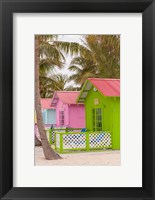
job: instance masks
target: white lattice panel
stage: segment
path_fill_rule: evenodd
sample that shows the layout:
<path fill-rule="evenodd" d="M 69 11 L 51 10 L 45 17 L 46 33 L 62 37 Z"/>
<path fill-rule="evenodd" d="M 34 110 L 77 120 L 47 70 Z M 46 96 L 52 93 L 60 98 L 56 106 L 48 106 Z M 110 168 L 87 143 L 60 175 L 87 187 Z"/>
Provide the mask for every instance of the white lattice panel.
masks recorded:
<path fill-rule="evenodd" d="M 59 148 L 60 148 L 60 134 L 56 134 L 56 147 Z"/>
<path fill-rule="evenodd" d="M 56 131 L 54 130 L 52 130 L 51 137 L 50 139 L 53 144 L 55 141 L 55 133 Z M 65 130 L 59 130 L 59 131 L 56 132 L 62 132 Z"/>
<path fill-rule="evenodd" d="M 51 137 L 52 138 L 50 138 L 52 143 L 54 143 L 55 137 L 55 133 L 52 129 Z"/>
<path fill-rule="evenodd" d="M 89 144 L 90 148 L 99 148 L 103 147 L 106 148 L 111 147 L 111 133 L 105 132 L 97 132 L 95 133 L 90 133 L 89 136 Z"/>
<path fill-rule="evenodd" d="M 81 133 L 79 134 L 64 134 L 63 137 L 63 149 L 67 149 L 86 148 L 86 135 Z"/>

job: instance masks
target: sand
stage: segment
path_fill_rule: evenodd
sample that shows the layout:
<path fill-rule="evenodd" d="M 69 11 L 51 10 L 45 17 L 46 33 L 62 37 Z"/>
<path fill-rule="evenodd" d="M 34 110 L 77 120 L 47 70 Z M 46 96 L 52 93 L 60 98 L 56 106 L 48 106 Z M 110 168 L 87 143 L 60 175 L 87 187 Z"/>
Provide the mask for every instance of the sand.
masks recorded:
<path fill-rule="evenodd" d="M 115 150 L 109 150 L 97 152 L 85 152 L 65 154 L 60 154 L 63 159 L 55 160 L 47 160 L 45 159 L 43 154 L 42 147 L 35 147 L 35 165 L 38 166 L 103 166 L 101 165 L 108 166 L 117 166 L 121 165 L 120 152 L 121 151 Z"/>

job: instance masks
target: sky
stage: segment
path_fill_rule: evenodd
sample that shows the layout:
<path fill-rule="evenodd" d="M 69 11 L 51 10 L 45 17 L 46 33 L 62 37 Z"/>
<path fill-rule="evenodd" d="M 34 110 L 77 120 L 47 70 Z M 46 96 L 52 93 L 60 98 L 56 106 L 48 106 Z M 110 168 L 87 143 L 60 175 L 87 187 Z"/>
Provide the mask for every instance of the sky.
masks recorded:
<path fill-rule="evenodd" d="M 76 42 L 82 44 L 81 37 L 81 35 L 60 35 L 58 38 L 59 41 Z M 61 70 L 57 68 L 55 69 L 55 73 L 59 73 L 64 74 L 69 76 L 73 74 L 73 72 L 69 70 L 68 71 L 68 67 L 73 57 L 69 56 L 70 55 L 65 55 L 66 61 L 66 63 L 63 69 L 61 69 Z M 71 85 L 76 86 L 76 85 L 72 80 L 71 82 L 66 84 L 66 86 L 67 86 Z"/>

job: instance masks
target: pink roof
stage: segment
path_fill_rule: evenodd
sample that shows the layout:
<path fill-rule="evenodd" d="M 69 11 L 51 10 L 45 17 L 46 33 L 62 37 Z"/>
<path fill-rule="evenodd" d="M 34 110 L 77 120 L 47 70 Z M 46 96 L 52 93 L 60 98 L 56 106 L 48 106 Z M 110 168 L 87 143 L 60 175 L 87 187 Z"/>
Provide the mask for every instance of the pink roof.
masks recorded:
<path fill-rule="evenodd" d="M 56 91 L 54 94 L 52 101 L 52 106 L 57 104 L 58 99 L 61 99 L 63 103 L 68 104 L 77 104 L 76 101 L 77 98 L 80 92 L 76 91 Z"/>
<path fill-rule="evenodd" d="M 41 98 L 41 107 L 44 109 L 53 109 L 55 108 L 51 106 L 51 100 L 53 99 L 49 98 Z"/>
<path fill-rule="evenodd" d="M 94 86 L 95 87 L 105 96 L 120 96 L 120 79 L 112 79 L 96 78 L 88 78 L 88 79 Z"/>

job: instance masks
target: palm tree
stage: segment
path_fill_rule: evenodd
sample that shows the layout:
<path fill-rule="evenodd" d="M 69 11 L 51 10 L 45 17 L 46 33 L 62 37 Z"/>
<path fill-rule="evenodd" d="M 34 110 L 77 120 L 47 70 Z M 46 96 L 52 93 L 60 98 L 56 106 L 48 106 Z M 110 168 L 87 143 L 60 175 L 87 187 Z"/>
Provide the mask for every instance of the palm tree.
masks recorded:
<path fill-rule="evenodd" d="M 40 94 L 41 98 L 51 98 L 53 95 L 55 88 L 55 81 L 50 77 L 49 72 L 45 72 L 41 74 L 40 74 L 39 78 L 40 84 Z"/>
<path fill-rule="evenodd" d="M 79 52 L 84 53 L 84 51 L 88 51 L 84 49 L 86 48 L 76 43 L 61 42 L 56 40 L 57 36 L 53 35 L 35 35 L 35 105 L 37 120 L 38 129 L 39 131 L 42 145 L 44 154 L 46 159 L 50 160 L 55 159 L 59 159 L 61 158 L 50 146 L 48 142 L 46 134 L 42 117 L 40 99 L 40 84 L 39 79 L 41 72 L 41 71 L 45 72 L 47 73 L 50 69 L 51 68 L 56 66 L 61 67 L 62 67 L 63 62 L 65 59 L 62 52 L 69 53 L 72 55 L 75 53 L 75 54 L 79 54 Z M 41 69 L 42 66 L 42 70 Z"/>
<path fill-rule="evenodd" d="M 88 50 L 87 54 L 85 54 L 85 52 L 79 56 L 74 58 L 73 59 L 70 64 L 69 69 L 74 72 L 76 72 L 70 78 L 70 80 L 74 80 L 75 82 L 79 84 L 83 84 L 88 77 L 93 77 L 114 78 L 119 78 L 120 76 L 120 36 L 118 35 L 86 35 L 83 40 L 84 44 Z"/>
<path fill-rule="evenodd" d="M 68 75 L 61 74 L 57 73 L 58 74 L 52 73 L 51 77 L 49 74 L 50 73 L 44 73 L 44 76 L 43 74 L 39 76 L 40 82 L 40 94 L 41 98 L 52 98 L 55 91 L 79 91 L 80 89 L 80 87 L 76 86 L 70 86 L 72 85 L 66 86 L 66 84 L 70 82 L 70 79 Z"/>
<path fill-rule="evenodd" d="M 76 84 L 83 85 L 83 84 L 87 78 L 91 77 L 95 77 L 97 72 L 97 67 L 91 57 L 88 58 L 82 55 L 79 57 L 77 57 L 73 58 L 68 69 L 74 72 L 76 72 L 72 75 L 71 75 L 69 79 L 70 81 L 73 80 Z"/>
<path fill-rule="evenodd" d="M 101 77 L 110 78 L 120 78 L 120 36 L 118 35 L 94 35 L 92 36 L 90 35 L 86 37 L 86 42 L 88 43 L 89 47 L 93 53 L 94 60 L 95 60 L 99 70 L 97 75 L 97 77 L 100 73 Z"/>
<path fill-rule="evenodd" d="M 46 132 L 44 128 L 44 124 L 43 122 L 41 109 L 40 98 L 40 94 L 39 77 L 39 72 L 40 54 L 40 48 L 41 44 L 43 44 L 45 38 L 43 38 L 43 36 L 36 35 L 35 38 L 35 106 L 37 118 L 37 123 L 40 136 L 43 149 L 44 154 L 46 159 L 50 160 L 53 159 L 57 159 L 61 158 L 50 146 L 47 139 Z M 46 40 L 45 41 L 46 43 Z M 46 49 L 45 50 L 46 52 Z"/>
<path fill-rule="evenodd" d="M 45 73 L 44 75 L 40 75 L 40 92 L 41 98 L 52 98 L 52 97 L 54 93 L 54 91 L 60 91 L 65 90 L 67 89 L 66 84 L 69 80 L 69 79 L 67 75 L 60 74 L 56 74 L 52 73 L 52 75 L 49 75 L 49 73 Z"/>
<path fill-rule="evenodd" d="M 80 91 L 81 90 L 81 86 L 73 86 L 71 85 L 67 87 L 66 86 L 65 91 Z"/>

